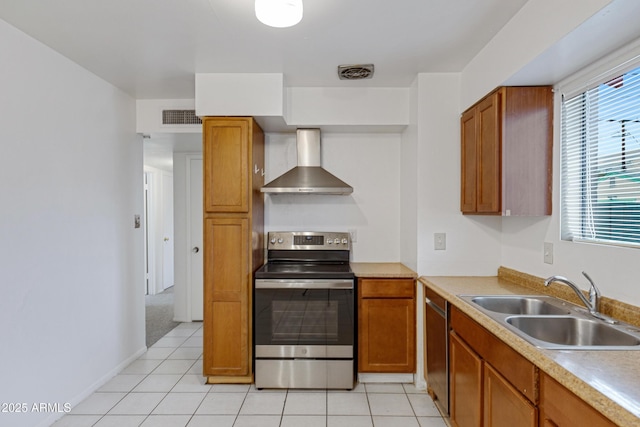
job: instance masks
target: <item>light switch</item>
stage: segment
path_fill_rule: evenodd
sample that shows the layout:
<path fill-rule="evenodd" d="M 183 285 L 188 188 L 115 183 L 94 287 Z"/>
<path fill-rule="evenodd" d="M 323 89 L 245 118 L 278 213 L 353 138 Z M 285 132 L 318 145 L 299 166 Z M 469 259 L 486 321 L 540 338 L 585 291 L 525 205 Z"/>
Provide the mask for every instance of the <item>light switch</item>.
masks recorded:
<path fill-rule="evenodd" d="M 135 214 L 134 217 L 134 228 L 140 228 L 141 226 L 141 217 L 139 214 Z"/>
<path fill-rule="evenodd" d="M 446 233 L 434 233 L 434 249 L 437 250 L 445 250 L 446 248 Z"/>

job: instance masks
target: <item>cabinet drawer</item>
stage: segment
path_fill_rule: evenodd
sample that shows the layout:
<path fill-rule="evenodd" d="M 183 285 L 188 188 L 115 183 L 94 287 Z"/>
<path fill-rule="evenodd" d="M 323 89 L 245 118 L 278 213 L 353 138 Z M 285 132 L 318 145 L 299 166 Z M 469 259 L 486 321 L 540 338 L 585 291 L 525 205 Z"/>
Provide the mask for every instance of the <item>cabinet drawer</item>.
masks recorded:
<path fill-rule="evenodd" d="M 359 289 L 359 296 L 362 298 L 415 298 L 415 287 L 413 279 L 359 279 L 358 283 Z"/>

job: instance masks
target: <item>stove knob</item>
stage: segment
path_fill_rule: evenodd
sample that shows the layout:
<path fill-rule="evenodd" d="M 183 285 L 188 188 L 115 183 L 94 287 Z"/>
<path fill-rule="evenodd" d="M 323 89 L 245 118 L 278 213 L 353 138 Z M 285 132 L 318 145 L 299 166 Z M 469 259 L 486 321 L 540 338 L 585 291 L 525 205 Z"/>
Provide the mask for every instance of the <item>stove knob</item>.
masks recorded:
<path fill-rule="evenodd" d="M 347 243 L 348 245 L 348 240 L 347 238 L 343 238 L 342 240 L 342 244 L 346 245 Z"/>
<path fill-rule="evenodd" d="M 327 244 L 331 244 L 333 243 L 333 239 L 329 239 L 331 238 L 327 239 Z M 336 243 L 338 243 L 337 241 Z"/>
<path fill-rule="evenodd" d="M 278 241 L 279 244 L 282 244 L 284 240 L 281 238 L 279 238 Z"/>
<path fill-rule="evenodd" d="M 271 238 L 270 242 L 271 244 L 275 244 L 276 243 L 276 239 L 275 238 Z"/>

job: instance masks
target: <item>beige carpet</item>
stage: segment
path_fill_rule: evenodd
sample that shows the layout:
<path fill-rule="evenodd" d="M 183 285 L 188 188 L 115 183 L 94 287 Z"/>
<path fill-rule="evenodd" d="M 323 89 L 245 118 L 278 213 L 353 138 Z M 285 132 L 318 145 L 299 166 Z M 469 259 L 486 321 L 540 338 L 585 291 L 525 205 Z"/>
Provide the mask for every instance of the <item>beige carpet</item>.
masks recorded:
<path fill-rule="evenodd" d="M 174 299 L 173 286 L 164 291 L 155 295 L 149 295 L 145 296 L 146 316 L 146 343 L 147 347 L 151 347 L 155 343 L 167 333 L 177 326 L 179 322 L 173 322 L 174 313 L 173 304 Z"/>

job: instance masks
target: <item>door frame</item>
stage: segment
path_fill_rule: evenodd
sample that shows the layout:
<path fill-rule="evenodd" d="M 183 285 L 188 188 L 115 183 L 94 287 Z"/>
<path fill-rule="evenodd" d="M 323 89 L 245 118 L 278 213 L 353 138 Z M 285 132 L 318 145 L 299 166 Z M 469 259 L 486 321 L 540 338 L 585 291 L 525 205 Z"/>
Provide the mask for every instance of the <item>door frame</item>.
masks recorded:
<path fill-rule="evenodd" d="M 192 217 L 192 205 L 191 182 L 191 164 L 192 160 L 203 160 L 202 153 L 198 154 L 187 154 L 185 157 L 185 176 L 186 216 L 185 227 L 188 254 L 186 258 L 186 273 L 187 283 L 185 284 L 186 312 L 187 319 L 193 320 L 192 287 L 192 264 L 193 258 L 191 254 L 192 249 L 195 245 L 191 235 Z M 200 251 L 203 251 L 203 242 L 200 242 Z M 201 193 L 199 197 L 204 197 Z"/>

